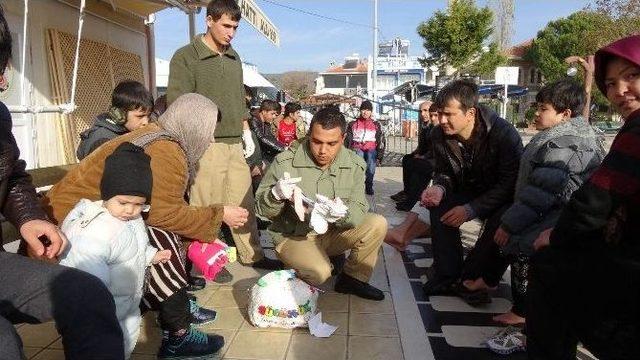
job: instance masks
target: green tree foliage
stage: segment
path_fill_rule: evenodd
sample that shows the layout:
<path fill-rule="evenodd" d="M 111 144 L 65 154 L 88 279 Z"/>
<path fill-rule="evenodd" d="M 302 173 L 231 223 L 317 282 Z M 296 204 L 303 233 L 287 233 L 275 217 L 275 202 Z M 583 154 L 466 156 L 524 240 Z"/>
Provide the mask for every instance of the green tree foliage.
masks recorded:
<path fill-rule="evenodd" d="M 482 73 L 490 73 L 499 65 L 507 60 L 499 54 L 496 44 L 489 45 L 489 51 L 483 51 L 492 32 L 492 22 L 493 14 L 488 7 L 480 8 L 476 7 L 473 0 L 455 0 L 446 12 L 438 11 L 428 20 L 419 24 L 417 31 L 423 40 L 423 45 L 427 52 L 427 57 L 420 59 L 423 66 L 430 66 L 435 65 L 441 68 L 452 67 L 458 72 L 465 69 L 473 69 Z"/>

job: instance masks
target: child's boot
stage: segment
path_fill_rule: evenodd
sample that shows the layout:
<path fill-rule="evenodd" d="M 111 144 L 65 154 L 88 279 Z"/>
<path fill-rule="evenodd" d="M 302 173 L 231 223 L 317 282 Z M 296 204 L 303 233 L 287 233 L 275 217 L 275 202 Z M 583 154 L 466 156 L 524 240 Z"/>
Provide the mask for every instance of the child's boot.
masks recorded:
<path fill-rule="evenodd" d="M 158 353 L 158 359 L 189 359 L 193 360 L 200 359 L 207 359 L 212 355 L 216 353 L 222 349 L 224 345 L 224 338 L 218 335 L 206 334 L 192 327 L 181 332 L 173 333 L 165 331 L 163 335 L 161 346 Z"/>

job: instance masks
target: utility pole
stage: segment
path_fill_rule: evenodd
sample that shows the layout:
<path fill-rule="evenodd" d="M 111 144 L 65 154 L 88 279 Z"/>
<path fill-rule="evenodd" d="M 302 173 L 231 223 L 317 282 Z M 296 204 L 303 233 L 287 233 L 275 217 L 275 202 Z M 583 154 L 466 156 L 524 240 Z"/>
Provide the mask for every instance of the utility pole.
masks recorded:
<path fill-rule="evenodd" d="M 378 39 L 378 0 L 374 0 L 374 4 L 373 21 L 374 25 L 373 28 L 373 52 L 371 68 L 372 74 L 371 79 L 372 83 L 370 87 L 371 91 L 371 96 L 372 100 L 376 100 L 377 71 L 376 64 L 377 66 Z"/>

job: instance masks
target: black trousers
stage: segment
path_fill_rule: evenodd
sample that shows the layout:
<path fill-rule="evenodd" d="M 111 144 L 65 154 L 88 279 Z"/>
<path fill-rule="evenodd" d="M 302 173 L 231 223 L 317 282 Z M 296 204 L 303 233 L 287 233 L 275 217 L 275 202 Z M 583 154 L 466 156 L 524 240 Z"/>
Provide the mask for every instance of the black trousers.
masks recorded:
<path fill-rule="evenodd" d="M 431 163 L 425 159 L 415 158 L 412 154 L 408 154 L 402 157 L 403 187 L 407 197 L 406 203 L 412 206 L 419 200 L 424 189 L 426 188 L 432 177 L 433 169 Z"/>
<path fill-rule="evenodd" d="M 481 233 L 473 248 L 463 262 L 463 250 L 460 229 L 443 224 L 440 218 L 453 207 L 466 204 L 473 198 L 469 194 L 449 194 L 442 201 L 439 206 L 430 209 L 432 240 L 434 259 L 435 281 L 449 281 L 453 282 L 459 280 L 476 279 L 482 277 L 489 286 L 497 286 L 508 265 L 507 260 L 500 253 L 499 247 L 493 240 L 495 232 L 500 225 L 500 218 L 509 205 L 504 206 L 492 214 L 486 219 Z"/>
<path fill-rule="evenodd" d="M 189 329 L 191 321 L 190 305 L 186 290 L 183 288 L 176 292 L 164 301 L 160 303 L 159 317 L 161 328 L 170 332 L 176 332 L 183 329 Z"/>
<path fill-rule="evenodd" d="M 576 346 L 579 341 L 599 359 L 640 359 L 640 272 L 637 261 L 622 260 L 609 255 L 606 247 L 601 248 L 564 250 L 548 247 L 537 252 L 531 259 L 527 297 L 527 349 L 530 359 L 561 360 L 576 359 Z"/>
<path fill-rule="evenodd" d="M 518 316 L 526 318 L 526 298 L 528 283 L 528 274 L 530 263 L 529 257 L 521 253 L 520 255 L 509 258 L 511 266 L 511 285 L 513 304 L 511 311 Z"/>
<path fill-rule="evenodd" d="M 40 323 L 54 319 L 58 331 L 61 335 L 66 359 L 124 359 L 124 345 L 122 332 L 116 316 L 114 300 L 110 292 L 97 277 L 79 270 L 35 260 L 23 256 L 0 251 L 0 355 L 1 359 L 22 359 L 22 343 L 20 338 L 12 324 L 21 323 Z"/>

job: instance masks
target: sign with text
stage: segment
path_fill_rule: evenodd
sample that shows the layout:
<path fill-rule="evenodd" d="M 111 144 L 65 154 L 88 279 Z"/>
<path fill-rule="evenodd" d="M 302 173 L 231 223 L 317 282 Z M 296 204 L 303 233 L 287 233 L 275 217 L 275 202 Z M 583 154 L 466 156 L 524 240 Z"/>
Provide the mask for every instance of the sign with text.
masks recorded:
<path fill-rule="evenodd" d="M 280 43 L 279 33 L 276 27 L 256 4 L 253 0 L 237 0 L 242 13 L 242 18 L 249 22 L 252 26 L 266 37 L 270 41 L 278 47 Z"/>
<path fill-rule="evenodd" d="M 502 85 L 518 85 L 519 69 L 518 67 L 497 67 L 495 71 L 495 83 Z"/>

